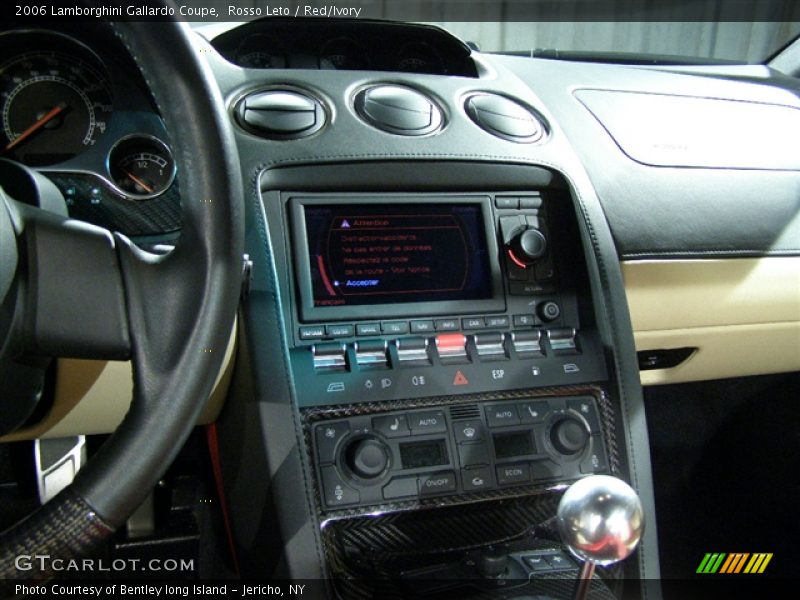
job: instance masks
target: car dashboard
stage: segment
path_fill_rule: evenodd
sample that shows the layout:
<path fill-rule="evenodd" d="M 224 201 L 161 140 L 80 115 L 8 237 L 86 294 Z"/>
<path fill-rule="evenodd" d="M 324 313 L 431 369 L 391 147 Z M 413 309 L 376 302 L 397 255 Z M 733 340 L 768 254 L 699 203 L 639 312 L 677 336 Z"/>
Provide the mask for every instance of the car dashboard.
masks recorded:
<path fill-rule="evenodd" d="M 519 578 L 541 577 L 539 593 L 559 594 L 578 566 L 562 549 L 549 521 L 567 484 L 588 474 L 613 474 L 634 484 L 647 511 L 655 512 L 641 386 L 800 370 L 800 245 L 800 167 L 795 146 L 800 133 L 800 84 L 764 66 L 653 66 L 586 63 L 480 53 L 438 28 L 375 21 L 267 19 L 197 32 L 194 43 L 214 73 L 234 132 L 245 190 L 246 242 L 250 275 L 221 383 L 220 436 L 237 440 L 222 452 L 243 572 L 256 575 L 271 554 L 264 536 L 281 535 L 287 571 L 307 578 L 326 577 L 341 597 L 370 597 L 389 590 L 402 596 L 431 597 L 463 587 L 489 593 L 477 570 L 485 548 L 504 543 Z M 173 163 L 169 133 L 131 60 L 98 27 L 79 31 L 8 31 L 0 35 L 0 46 L 13 49 L 0 67 L 5 154 L 45 174 L 63 192 L 71 217 L 121 232 L 151 252 L 167 252 L 180 234 L 181 166 Z M 104 431 L 127 411 L 129 370 L 99 366 L 70 395 L 72 405 L 102 389 L 112 414 L 95 426 L 85 410 L 75 419 L 54 408 L 47 427 L 32 425 L 16 437 Z M 635 558 L 604 573 L 601 593 L 620 593 L 626 577 L 658 578 L 657 531 L 652 521 Z M 22 127 L 44 119 L 71 123 L 14 147 Z M 69 95 L 38 106 L 25 99 L 26 86 L 48 91 L 47 77 Z M 58 387 L 84 368 L 82 361 L 61 361 Z M 220 398 L 205 420 L 219 415 Z"/>

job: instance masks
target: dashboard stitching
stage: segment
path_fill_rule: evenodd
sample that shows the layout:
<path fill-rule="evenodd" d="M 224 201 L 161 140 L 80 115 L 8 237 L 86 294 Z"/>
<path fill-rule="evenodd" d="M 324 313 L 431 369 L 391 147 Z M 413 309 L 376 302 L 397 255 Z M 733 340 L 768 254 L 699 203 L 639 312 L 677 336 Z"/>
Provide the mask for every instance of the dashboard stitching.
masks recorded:
<path fill-rule="evenodd" d="M 265 168 L 260 165 L 254 170 L 251 180 L 253 192 L 253 199 L 258 229 L 268 261 L 273 256 L 269 246 L 268 233 L 262 206 L 259 183 L 260 175 Z M 295 433 L 295 444 L 305 443 L 294 396 L 292 378 L 284 349 L 288 347 L 288 343 L 283 326 L 278 328 L 281 341 L 280 357 L 285 378 L 289 385 L 290 392 L 292 399 L 290 406 Z M 307 473 L 310 468 L 300 468 L 308 513 L 312 516 L 315 512 L 312 493 Z M 276 321 L 282 324 L 283 320 L 280 309 L 279 292 L 278 283 L 274 280 L 277 275 L 274 267 L 268 270 L 272 275 L 270 281 L 276 301 L 273 304 Z M 314 543 L 319 565 L 325 565 L 323 550 L 315 528 L 312 528 Z M 302 459 L 303 454 L 298 447 L 298 452 Z"/>
<path fill-rule="evenodd" d="M 626 419 L 628 425 L 623 431 L 626 441 L 631 466 L 629 473 L 635 487 L 639 488 L 635 451 L 632 438 L 629 432 L 631 419 L 629 404 L 623 399 L 627 397 L 624 378 L 621 368 L 621 362 L 616 352 L 617 344 L 617 324 L 614 309 L 610 307 L 605 311 L 611 323 L 610 331 L 613 338 L 612 351 L 615 356 L 615 368 L 620 394 L 620 404 L 624 407 Z M 582 195 L 568 175 L 564 173 L 565 177 L 572 183 L 572 189 L 581 212 L 594 248 L 594 254 L 603 283 L 603 289 L 609 289 L 608 274 L 594 226 L 583 201 Z M 640 544 L 639 549 L 641 557 L 639 564 L 640 577 L 645 578 L 645 544 Z M 643 597 L 647 597 L 646 585 L 642 587 Z"/>
<path fill-rule="evenodd" d="M 148 88 L 148 89 L 152 89 L 151 79 L 144 70 L 138 55 L 128 43 L 114 22 L 111 20 L 110 25 L 115 35 L 121 43 L 125 46 L 126 50 L 135 63 L 140 73 Z M 165 114 L 157 99 L 153 97 L 152 100 L 159 114 Z"/>
<path fill-rule="evenodd" d="M 279 159 L 263 163 L 257 168 L 262 169 L 288 163 L 311 163 L 324 162 L 331 159 L 337 159 L 350 158 L 354 159 L 369 158 L 379 159 L 384 158 L 425 158 L 438 159 L 442 158 L 449 159 L 458 158 L 469 159 L 500 160 L 518 163 L 524 163 L 534 166 L 542 165 L 561 169 L 556 165 L 545 160 L 539 160 L 532 162 L 530 158 L 518 155 L 514 156 L 504 155 L 441 153 L 365 153 L 363 154 L 335 154 L 310 157 L 298 157 Z"/>
<path fill-rule="evenodd" d="M 679 250 L 671 251 L 653 251 L 643 252 L 623 253 L 622 257 L 643 258 L 654 256 L 694 256 L 707 254 L 712 255 L 722 255 L 739 254 L 772 255 L 791 256 L 800 253 L 800 248 L 788 248 L 790 249 L 767 250 L 743 249 L 719 250 L 703 250 L 683 251 Z"/>

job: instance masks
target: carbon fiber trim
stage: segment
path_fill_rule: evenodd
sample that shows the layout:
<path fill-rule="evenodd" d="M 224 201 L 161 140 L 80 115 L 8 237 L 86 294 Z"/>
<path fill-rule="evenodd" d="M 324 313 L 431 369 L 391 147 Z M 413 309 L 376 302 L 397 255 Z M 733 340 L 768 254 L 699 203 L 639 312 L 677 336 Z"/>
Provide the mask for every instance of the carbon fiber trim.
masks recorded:
<path fill-rule="evenodd" d="M 511 549 L 559 548 L 558 535 L 552 525 L 563 484 L 549 483 L 437 498 L 411 500 L 323 513 L 320 486 L 314 487 L 326 559 L 337 593 L 343 598 L 405 598 L 408 594 L 398 575 L 404 570 L 461 560 L 467 551 L 492 544 L 506 544 Z M 466 410 L 480 402 L 557 396 L 592 395 L 597 402 L 611 473 L 620 476 L 621 463 L 615 430 L 614 403 L 603 387 L 591 385 L 514 391 L 467 396 L 447 396 L 408 401 L 395 401 L 312 408 L 303 411 L 306 447 L 309 457 L 313 462 L 311 429 L 318 421 L 391 411 L 435 407 Z M 527 594 L 569 598 L 573 591 L 575 576 L 575 572 L 552 575 L 522 589 L 483 591 L 477 588 L 453 591 L 431 598 L 470 594 L 470 598 L 509 597 Z M 589 597 L 596 600 L 615 597 L 607 584 L 616 585 L 622 573 L 621 566 L 599 571 L 606 583 L 600 581 L 592 587 Z"/>
<path fill-rule="evenodd" d="M 422 516 L 409 513 L 400 513 L 379 517 L 338 521 L 324 529 L 323 536 L 328 564 L 335 577 L 334 585 L 341 598 L 403 598 L 415 595 L 400 576 L 404 571 L 463 561 L 467 550 L 490 544 L 504 544 L 510 552 L 561 548 L 555 534 L 547 526 L 531 527 L 531 523 L 547 523 L 555 512 L 559 495 L 549 495 L 516 499 L 508 503 L 497 503 L 491 506 L 452 507 Z M 484 591 L 464 580 L 464 587 L 429 596 L 433 598 L 465 597 L 474 598 L 516 597 L 523 594 L 544 595 L 556 598 L 571 598 L 577 573 L 573 571 L 547 574 L 546 578 L 538 578 L 523 587 L 519 587 L 520 582 L 509 582 L 509 587 L 517 583 L 513 590 Z M 613 567 L 599 571 L 589 597 L 597 600 L 615 598 L 612 588 L 620 592 L 622 567 Z"/>
<path fill-rule="evenodd" d="M 94 548 L 113 533 L 113 528 L 102 520 L 82 498 L 68 488 L 66 490 L 22 522 L 0 534 L 0 592 L 5 584 L 1 580 L 47 580 L 55 574 L 49 570 L 40 571 L 36 568 L 29 570 L 21 570 L 16 567 L 16 561 L 19 556 L 48 555 L 52 559 L 57 558 L 67 560 L 87 555 Z M 33 562 L 34 566 L 38 568 L 38 562 Z"/>
<path fill-rule="evenodd" d="M 567 386 L 556 388 L 541 388 L 533 390 L 522 390 L 466 396 L 448 396 L 411 400 L 402 400 L 311 408 L 303 410 L 306 450 L 311 463 L 316 462 L 312 452 L 311 430 L 314 423 L 325 420 L 397 410 L 411 410 L 421 408 L 437 407 L 448 408 L 488 401 L 497 401 L 559 396 L 592 395 L 598 404 L 611 474 L 621 477 L 620 460 L 616 441 L 613 402 L 604 389 L 598 386 Z M 564 486 L 556 482 L 550 482 L 545 484 L 531 485 L 437 498 L 418 498 L 363 507 L 346 508 L 335 511 L 327 511 L 323 522 L 362 515 L 434 508 L 490 500 L 521 497 L 561 490 Z M 324 511 L 319 482 L 315 482 L 315 497 L 319 516 Z"/>
<path fill-rule="evenodd" d="M 162 194 L 155 198 L 144 200 L 134 200 L 123 198 L 101 178 L 88 173 L 55 173 L 47 172 L 47 176 L 58 186 L 65 198 L 70 216 L 82 220 L 131 236 L 140 235 L 155 235 L 175 231 L 181 227 L 181 215 L 180 196 L 177 180 Z"/>

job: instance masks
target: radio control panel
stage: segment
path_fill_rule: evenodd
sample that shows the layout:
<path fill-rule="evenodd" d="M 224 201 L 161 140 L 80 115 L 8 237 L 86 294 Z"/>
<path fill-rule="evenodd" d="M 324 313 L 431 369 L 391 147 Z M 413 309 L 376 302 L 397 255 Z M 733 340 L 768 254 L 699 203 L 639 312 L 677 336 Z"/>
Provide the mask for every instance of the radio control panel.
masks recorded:
<path fill-rule="evenodd" d="M 304 383 L 296 389 L 299 407 L 320 406 L 592 383 L 607 379 L 604 350 L 586 309 L 581 310 L 581 287 L 586 281 L 582 247 L 568 205 L 534 191 L 517 193 L 397 195 L 337 194 L 322 196 L 289 196 L 285 198 L 295 254 L 298 310 L 287 331 L 294 379 Z"/>
<path fill-rule="evenodd" d="M 311 429 L 313 447 L 323 510 L 373 505 L 443 496 L 487 492 L 574 479 L 586 474 L 606 472 L 608 468 L 605 446 L 595 399 L 590 396 L 542 397 L 519 400 L 420 408 L 317 422 Z"/>

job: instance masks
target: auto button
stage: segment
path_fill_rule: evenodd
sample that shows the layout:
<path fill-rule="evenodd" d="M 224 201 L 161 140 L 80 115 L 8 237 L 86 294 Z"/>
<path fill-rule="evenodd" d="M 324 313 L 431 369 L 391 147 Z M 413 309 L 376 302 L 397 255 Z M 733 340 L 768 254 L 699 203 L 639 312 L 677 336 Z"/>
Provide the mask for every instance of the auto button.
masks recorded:
<path fill-rule="evenodd" d="M 446 431 L 446 423 L 443 411 L 426 411 L 420 412 L 410 413 L 408 417 L 412 435 L 422 435 L 434 433 L 441 433 Z"/>
<path fill-rule="evenodd" d="M 516 425 L 520 423 L 520 419 L 517 408 L 514 404 L 503 404 L 485 407 L 487 422 L 490 427 L 496 427 L 508 425 Z"/>

